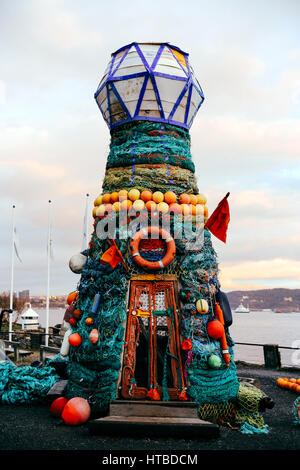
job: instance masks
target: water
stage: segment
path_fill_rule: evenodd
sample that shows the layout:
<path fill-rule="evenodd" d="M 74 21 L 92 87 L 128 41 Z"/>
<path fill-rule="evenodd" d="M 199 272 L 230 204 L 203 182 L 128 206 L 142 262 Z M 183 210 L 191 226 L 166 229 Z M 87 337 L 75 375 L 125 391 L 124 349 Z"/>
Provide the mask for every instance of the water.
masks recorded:
<path fill-rule="evenodd" d="M 299 341 L 294 347 L 300 347 L 300 312 L 294 313 L 276 313 L 268 311 L 257 311 L 259 312 L 241 313 L 233 313 L 233 323 L 229 330 L 232 338 L 235 342 L 263 344 L 277 344 L 280 346 L 292 347 L 294 341 Z M 264 364 L 263 348 L 256 346 L 235 345 L 235 359 L 256 364 Z M 282 365 L 293 366 L 300 367 L 300 352 L 291 351 L 291 350 L 280 349 L 281 359 Z M 62 323 L 65 309 L 50 309 L 49 314 L 49 325 L 52 326 Z M 35 309 L 40 316 L 40 323 L 42 327 L 46 326 L 46 309 Z"/>
<path fill-rule="evenodd" d="M 236 342 L 263 344 L 278 344 L 279 346 L 294 347 L 300 347 L 300 312 L 294 313 L 276 313 L 269 311 L 257 311 L 248 313 L 233 313 L 233 323 L 229 330 L 232 339 Z M 258 364 L 264 363 L 263 348 L 251 346 L 235 345 L 235 359 Z M 300 352 L 283 349 L 279 349 L 280 352 L 282 365 L 293 366 L 300 367 Z M 298 340 L 298 344 L 292 344 Z"/>

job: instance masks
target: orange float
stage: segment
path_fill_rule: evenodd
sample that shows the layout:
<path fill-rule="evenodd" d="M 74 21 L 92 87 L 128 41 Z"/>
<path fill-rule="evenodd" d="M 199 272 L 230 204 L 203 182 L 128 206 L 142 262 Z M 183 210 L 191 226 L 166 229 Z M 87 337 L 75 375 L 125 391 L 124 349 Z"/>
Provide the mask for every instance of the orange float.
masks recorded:
<path fill-rule="evenodd" d="M 159 227 L 153 227 L 149 226 L 145 227 L 137 232 L 130 243 L 130 247 L 133 259 L 138 264 L 147 270 L 158 270 L 162 269 L 168 265 L 173 261 L 176 251 L 175 241 L 171 235 L 166 230 Z M 153 234 L 161 236 L 165 241 L 167 245 L 167 251 L 165 255 L 161 260 L 153 262 L 142 258 L 139 252 L 139 247 L 140 241 L 148 236 L 148 234 Z"/>
<path fill-rule="evenodd" d="M 124 211 L 128 211 L 132 206 L 132 204 L 133 204 L 131 200 L 127 199 L 124 200 L 123 199 L 120 205 L 120 209 Z"/>
<path fill-rule="evenodd" d="M 145 190 L 143 191 L 142 192 L 140 197 L 145 203 L 151 200 L 152 198 L 152 192 L 149 190 Z"/>
<path fill-rule="evenodd" d="M 99 195 L 95 200 L 94 202 L 94 206 L 100 206 L 98 205 L 102 204 L 102 195 Z"/>
<path fill-rule="evenodd" d="M 181 210 L 183 215 L 190 215 L 191 213 L 190 205 L 188 204 L 181 204 Z"/>
<path fill-rule="evenodd" d="M 91 413 L 91 409 L 89 404 L 87 400 L 83 398 L 79 397 L 74 397 L 67 402 L 63 409 L 61 416 L 65 424 L 74 426 L 82 424 L 86 422 L 90 417 Z"/>
<path fill-rule="evenodd" d="M 285 378 L 278 378 L 277 381 L 276 380 L 278 386 L 285 389 L 295 391 L 296 393 L 300 393 L 300 384 L 299 386 L 300 379 L 296 379 L 292 378 L 291 379 Z"/>
<path fill-rule="evenodd" d="M 182 212 L 181 205 L 177 203 L 174 203 L 170 204 L 169 208 L 170 212 L 174 213 L 175 214 L 181 214 Z"/>
<path fill-rule="evenodd" d="M 155 212 L 153 211 L 157 210 L 157 205 L 154 201 L 150 200 L 148 201 L 147 201 L 145 205 L 148 211 L 151 212 Z"/>
<path fill-rule="evenodd" d="M 171 204 L 176 202 L 177 201 L 177 197 L 175 193 L 172 191 L 167 191 L 164 196 L 164 199 L 166 203 Z"/>
<path fill-rule="evenodd" d="M 110 198 L 112 203 L 117 202 L 119 199 L 119 193 L 117 192 L 113 192 L 112 194 L 111 192 Z"/>
<path fill-rule="evenodd" d="M 81 310 L 77 309 L 76 308 L 73 312 L 73 317 L 76 319 L 80 319 L 82 315 L 82 314 Z"/>
<path fill-rule="evenodd" d="M 109 193 L 105 193 L 107 194 L 102 195 L 102 203 L 107 204 L 105 203 L 110 203 L 111 199 L 111 195 Z"/>
<path fill-rule="evenodd" d="M 190 203 L 194 205 L 198 204 L 197 203 L 197 196 L 195 195 L 189 195 L 190 197 Z"/>
<path fill-rule="evenodd" d="M 82 341 L 81 337 L 78 333 L 74 333 L 70 335 L 68 339 L 70 345 L 74 347 L 78 347 L 81 343 Z"/>
<path fill-rule="evenodd" d="M 131 201 L 135 201 L 139 199 L 140 197 L 140 191 L 137 189 L 134 188 L 132 189 L 128 192 L 128 197 Z"/>
<path fill-rule="evenodd" d="M 167 213 L 169 210 L 169 205 L 165 202 L 159 202 L 157 206 L 157 210 L 162 213 Z"/>
<path fill-rule="evenodd" d="M 64 408 L 68 401 L 68 399 L 64 397 L 59 397 L 53 401 L 50 407 L 50 413 L 55 417 L 60 417 L 62 413 Z"/>
<path fill-rule="evenodd" d="M 159 203 L 164 201 L 164 196 L 162 192 L 158 191 L 157 191 L 153 193 L 153 197 L 152 197 L 154 202 Z"/>
<path fill-rule="evenodd" d="M 67 299 L 67 303 L 70 305 L 73 301 L 78 299 L 78 292 L 74 291 L 75 292 L 71 292 L 68 296 Z"/>
<path fill-rule="evenodd" d="M 191 198 L 190 200 L 190 195 L 186 193 L 182 193 L 179 197 L 179 202 L 182 204 L 190 204 Z"/>
<path fill-rule="evenodd" d="M 128 199 L 128 191 L 124 189 L 122 190 L 120 190 L 119 193 L 119 199 L 120 201 L 124 201 L 124 200 Z"/>

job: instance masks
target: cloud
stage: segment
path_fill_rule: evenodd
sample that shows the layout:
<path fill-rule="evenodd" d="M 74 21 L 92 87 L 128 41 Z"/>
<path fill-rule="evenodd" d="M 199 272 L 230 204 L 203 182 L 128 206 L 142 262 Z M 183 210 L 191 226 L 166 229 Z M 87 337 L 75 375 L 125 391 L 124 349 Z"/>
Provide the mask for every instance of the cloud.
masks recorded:
<path fill-rule="evenodd" d="M 253 285 L 260 288 L 266 288 L 269 284 L 265 281 L 272 281 L 276 282 L 280 281 L 281 285 L 290 284 L 296 286 L 300 280 L 300 261 L 294 259 L 278 258 L 266 259 L 255 261 L 247 261 L 234 264 L 223 264 L 220 274 L 220 278 L 223 288 L 227 289 L 234 289 L 241 288 L 254 289 Z"/>
<path fill-rule="evenodd" d="M 0 106 L 5 104 L 6 102 L 6 83 L 2 80 L 0 80 Z"/>

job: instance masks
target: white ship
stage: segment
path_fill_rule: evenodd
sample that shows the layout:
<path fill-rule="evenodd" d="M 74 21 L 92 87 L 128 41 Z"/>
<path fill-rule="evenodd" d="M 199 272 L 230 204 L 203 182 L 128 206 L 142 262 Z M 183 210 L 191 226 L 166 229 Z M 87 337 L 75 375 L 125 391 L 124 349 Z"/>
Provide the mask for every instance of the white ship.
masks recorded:
<path fill-rule="evenodd" d="M 245 306 L 241 303 L 235 310 L 235 313 L 249 313 L 250 311 L 250 309 L 246 307 L 243 307 Z"/>
<path fill-rule="evenodd" d="M 20 317 L 22 328 L 24 330 L 37 330 L 39 327 L 39 315 L 31 308 L 31 304 L 27 302 L 26 306 L 27 308 L 22 313 Z"/>

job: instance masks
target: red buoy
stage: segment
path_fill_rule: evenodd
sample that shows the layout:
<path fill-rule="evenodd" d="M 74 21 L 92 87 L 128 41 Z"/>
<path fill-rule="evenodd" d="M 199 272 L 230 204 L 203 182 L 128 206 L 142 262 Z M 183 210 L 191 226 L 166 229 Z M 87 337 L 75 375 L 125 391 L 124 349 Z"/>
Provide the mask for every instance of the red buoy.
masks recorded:
<path fill-rule="evenodd" d="M 207 332 L 209 336 L 213 339 L 217 340 L 221 338 L 223 338 L 222 337 L 224 333 L 224 328 L 222 324 L 219 320 L 211 320 L 207 325 Z"/>
<path fill-rule="evenodd" d="M 58 397 L 60 398 L 55 399 L 51 405 L 50 408 L 50 413 L 55 417 L 60 417 L 65 406 L 68 401 L 67 398 L 63 397 Z"/>
<path fill-rule="evenodd" d="M 79 397 L 74 397 L 68 401 L 64 408 L 61 416 L 64 421 L 67 425 L 76 426 L 85 423 L 89 418 L 91 413 L 91 409 L 89 404 L 87 400 L 83 398 Z"/>
<path fill-rule="evenodd" d="M 70 335 L 68 339 L 70 345 L 74 347 L 78 347 L 81 343 L 81 337 L 78 333 L 74 333 Z"/>

